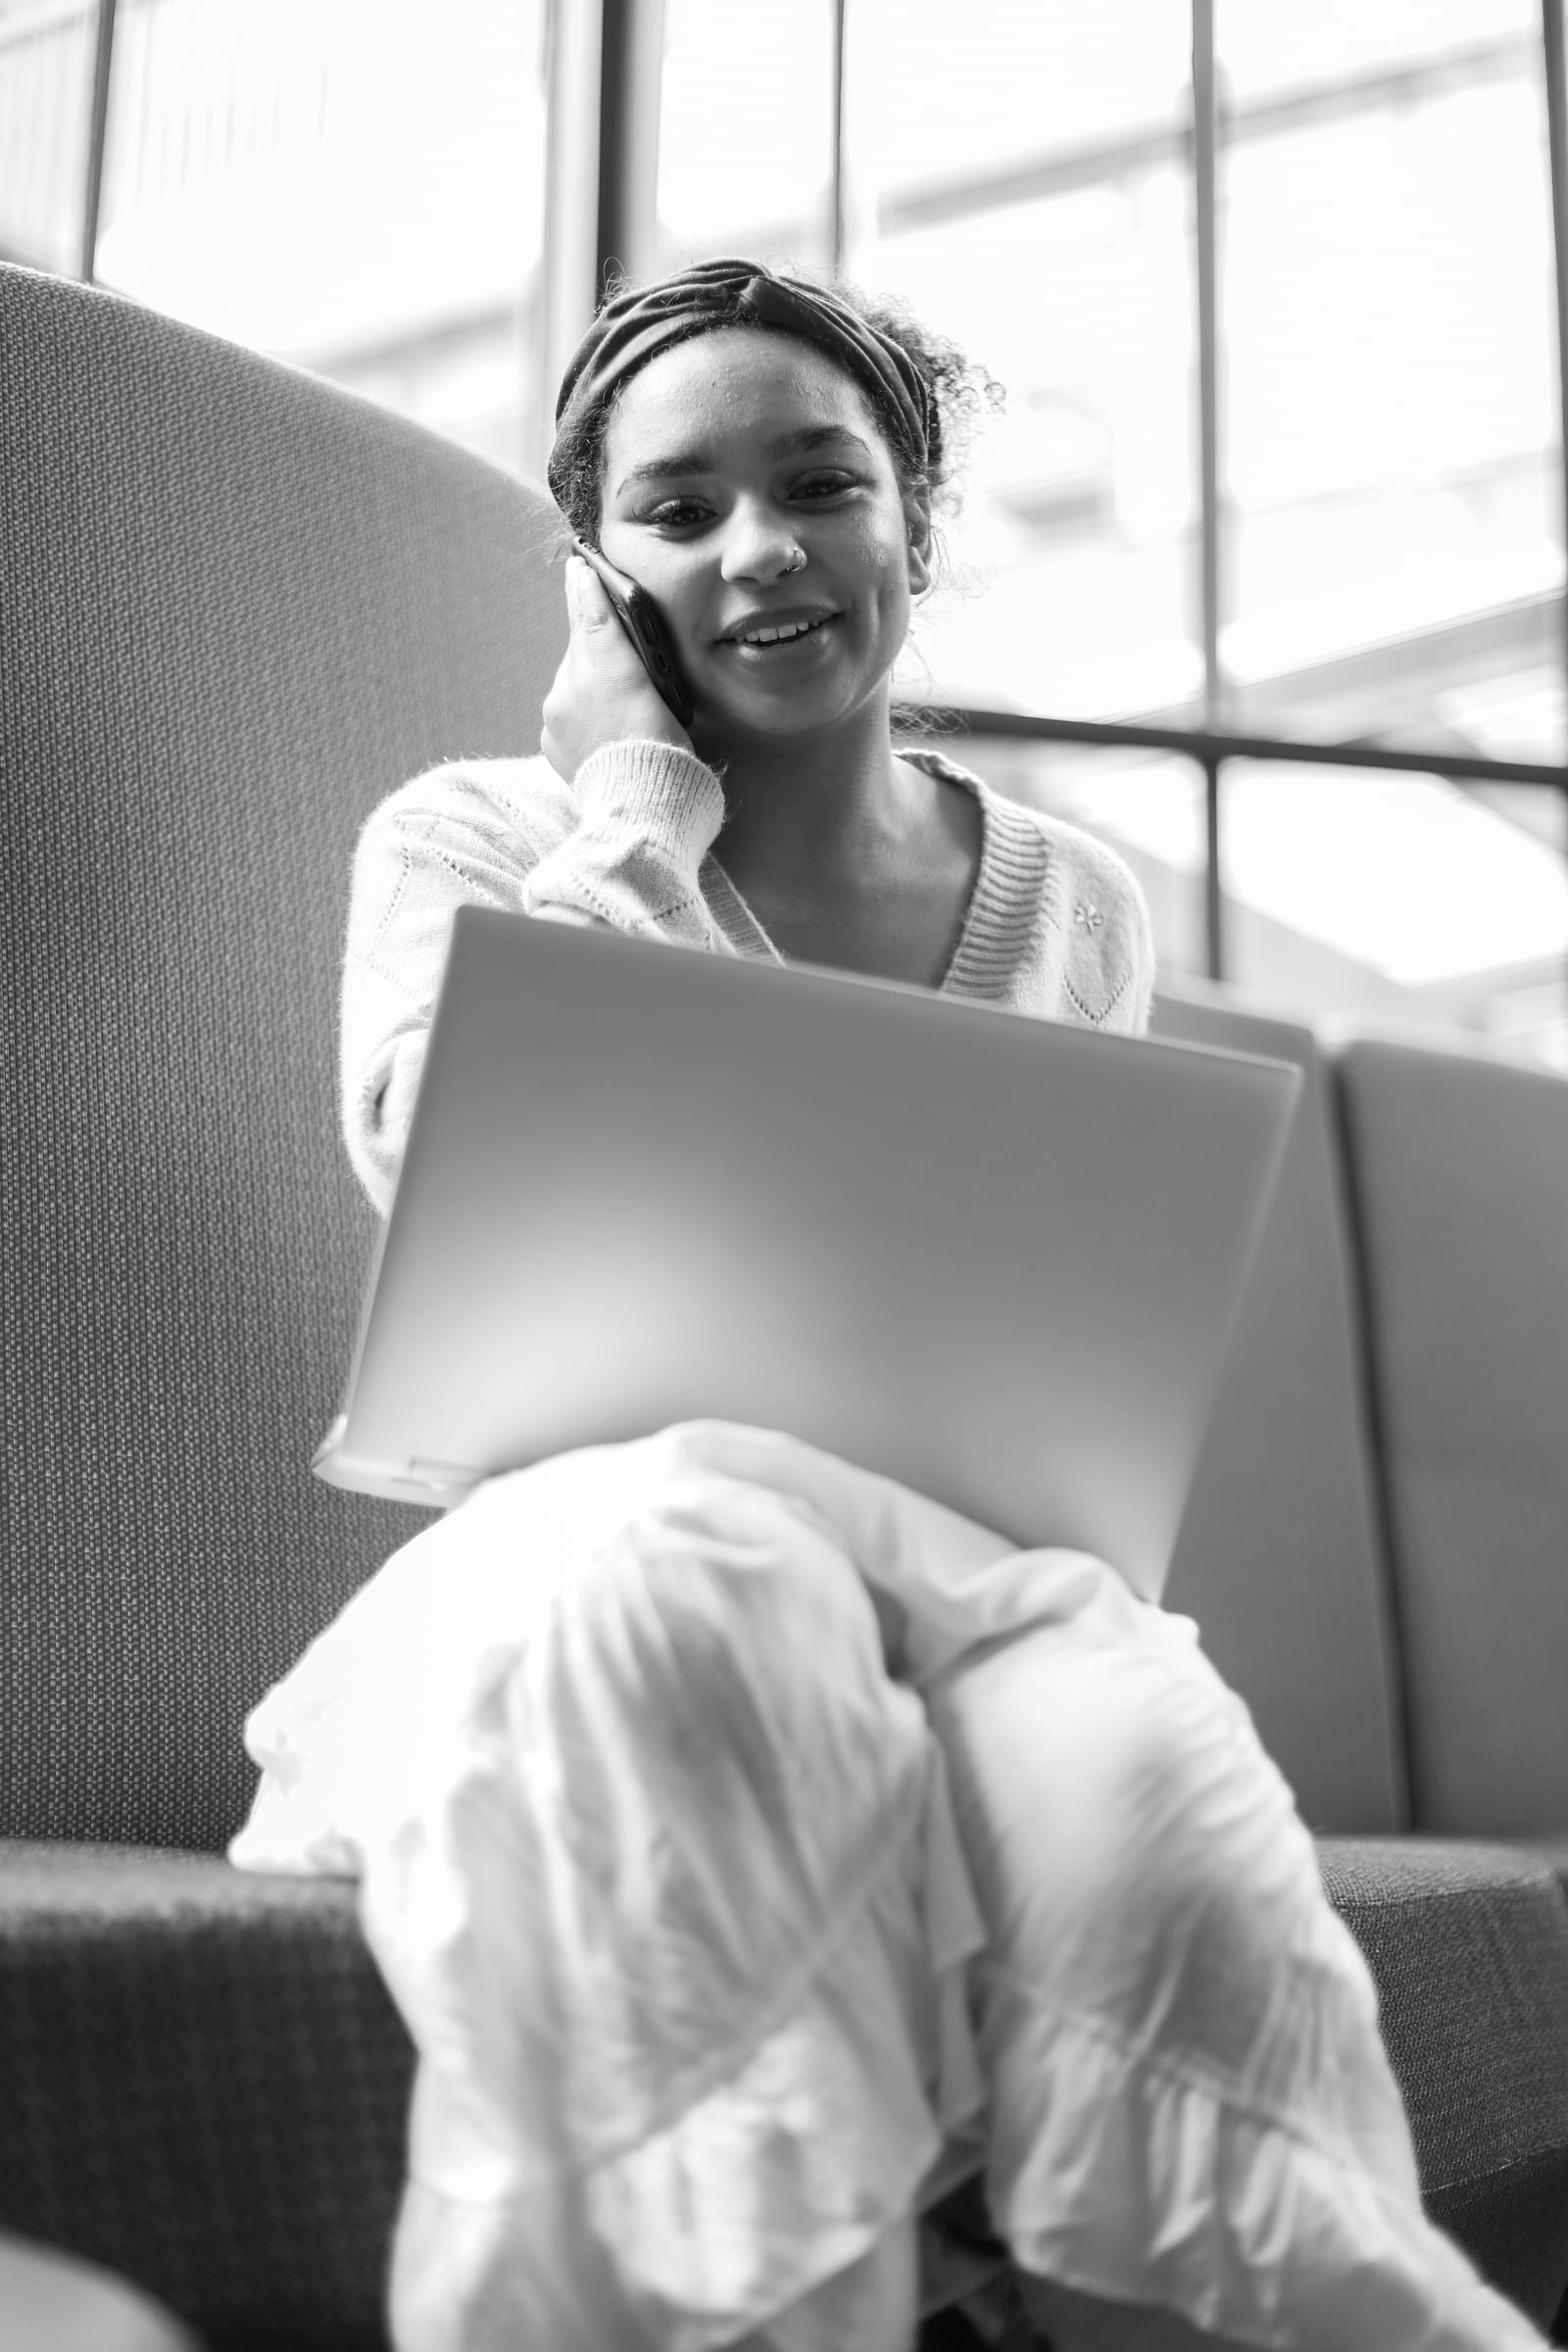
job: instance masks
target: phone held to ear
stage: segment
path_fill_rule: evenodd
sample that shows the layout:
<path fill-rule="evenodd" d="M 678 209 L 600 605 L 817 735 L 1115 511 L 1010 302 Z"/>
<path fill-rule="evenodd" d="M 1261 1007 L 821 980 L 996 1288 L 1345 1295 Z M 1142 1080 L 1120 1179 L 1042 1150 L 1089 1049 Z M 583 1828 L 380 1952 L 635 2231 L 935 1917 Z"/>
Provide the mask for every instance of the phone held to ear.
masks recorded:
<path fill-rule="evenodd" d="M 601 552 L 574 538 L 573 551 L 589 564 L 604 587 L 652 682 L 680 723 L 689 728 L 694 714 L 693 702 L 681 674 L 665 628 L 653 599 L 635 581 L 612 565 Z"/>

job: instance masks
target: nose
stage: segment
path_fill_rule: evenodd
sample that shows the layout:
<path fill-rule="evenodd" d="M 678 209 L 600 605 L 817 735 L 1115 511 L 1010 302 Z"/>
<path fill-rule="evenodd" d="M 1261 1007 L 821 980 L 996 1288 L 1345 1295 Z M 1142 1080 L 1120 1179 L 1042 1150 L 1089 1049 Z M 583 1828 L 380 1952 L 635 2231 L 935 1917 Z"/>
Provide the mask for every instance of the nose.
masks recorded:
<path fill-rule="evenodd" d="M 763 501 L 742 501 L 732 511 L 724 536 L 721 558 L 721 576 L 727 581 L 771 581 L 800 567 L 800 540 L 789 516 Z"/>

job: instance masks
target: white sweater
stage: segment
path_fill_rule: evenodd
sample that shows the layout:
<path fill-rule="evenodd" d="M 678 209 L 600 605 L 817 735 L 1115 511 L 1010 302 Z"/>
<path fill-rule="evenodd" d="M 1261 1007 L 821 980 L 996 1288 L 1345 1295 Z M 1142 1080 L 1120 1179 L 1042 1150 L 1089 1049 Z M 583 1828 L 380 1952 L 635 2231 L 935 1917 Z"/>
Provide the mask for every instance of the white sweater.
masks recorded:
<path fill-rule="evenodd" d="M 724 806 L 718 776 L 693 754 L 654 741 L 629 741 L 601 749 L 566 786 L 543 758 L 448 763 L 417 777 L 383 800 L 366 824 L 356 851 L 342 992 L 340 1060 L 344 1136 L 352 1162 L 378 1212 L 389 1210 L 457 906 L 471 903 L 553 919 L 594 923 L 727 953 L 783 960 L 719 861 Z M 941 755 L 921 749 L 904 757 L 975 794 L 983 815 L 982 856 L 967 913 L 940 991 L 1075 1023 L 1136 1034 L 1146 1025 L 1154 970 L 1150 916 L 1135 877 L 1111 850 L 1066 823 L 1005 800 Z"/>

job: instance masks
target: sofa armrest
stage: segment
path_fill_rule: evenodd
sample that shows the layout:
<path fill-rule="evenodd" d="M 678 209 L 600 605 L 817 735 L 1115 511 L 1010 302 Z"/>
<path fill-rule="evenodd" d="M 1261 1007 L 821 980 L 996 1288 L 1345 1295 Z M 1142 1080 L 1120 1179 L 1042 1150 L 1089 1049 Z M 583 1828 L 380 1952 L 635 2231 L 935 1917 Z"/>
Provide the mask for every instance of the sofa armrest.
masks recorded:
<path fill-rule="evenodd" d="M 363 1939 L 351 1884 L 243 1875 L 220 1858 L 155 1849 L 0 1841 L 0 2229 L 83 2255 L 133 2280 L 192 2324 L 210 2346 L 355 2352 L 382 2345 L 387 2250 L 403 2177 L 413 2048 Z"/>
<path fill-rule="evenodd" d="M 1427 2210 L 1498 2288 L 1548 2327 L 1568 2286 L 1568 1907 L 1548 1859 L 1509 1846 L 1424 1838 L 1335 1838 L 1317 1840 L 1324 1886 L 1362 1948 L 1378 1990 L 1383 2036 L 1409 2115 Z"/>

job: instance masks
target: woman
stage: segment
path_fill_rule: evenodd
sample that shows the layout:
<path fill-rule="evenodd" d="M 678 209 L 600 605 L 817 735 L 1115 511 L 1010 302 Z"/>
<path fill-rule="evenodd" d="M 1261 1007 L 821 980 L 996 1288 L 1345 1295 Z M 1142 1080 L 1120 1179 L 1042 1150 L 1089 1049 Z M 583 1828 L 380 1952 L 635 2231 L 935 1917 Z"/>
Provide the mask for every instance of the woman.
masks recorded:
<path fill-rule="evenodd" d="M 707 1424 L 502 1477 L 398 1553 L 251 1722 L 264 1781 L 237 1861 L 360 1874 L 368 1934 L 417 2039 L 421 2063 L 392 2298 L 403 2352 L 521 2345 L 898 2351 L 955 2281 L 983 2341 L 1005 2322 L 985 2261 L 925 2221 L 978 2173 L 1029 2314 L 1060 2351 L 1233 2344 L 1310 2352 L 1490 2352 L 1542 2340 L 1426 2222 L 1364 1964 L 1321 1893 L 1310 1843 L 1242 1707 L 1202 1659 L 1190 1625 L 1136 1600 L 1107 1565 L 1065 1552 L 1021 1553 L 920 1497 L 779 1435 Z M 654 690 L 589 565 L 568 564 L 571 640 L 546 705 L 542 759 L 443 769 L 394 794 L 368 826 L 357 860 L 344 1002 L 345 1125 L 354 1164 L 384 1210 L 399 1161 L 453 906 L 466 899 L 762 957 L 808 959 L 1122 1031 L 1144 1026 L 1152 975 L 1148 915 L 1121 862 L 1072 829 L 1001 801 L 942 757 L 893 748 L 889 677 L 932 567 L 932 510 L 973 382 L 959 356 L 895 316 L 743 262 L 713 262 L 608 303 L 564 383 L 550 481 L 573 530 L 653 595 L 695 702 L 689 734 Z"/>

